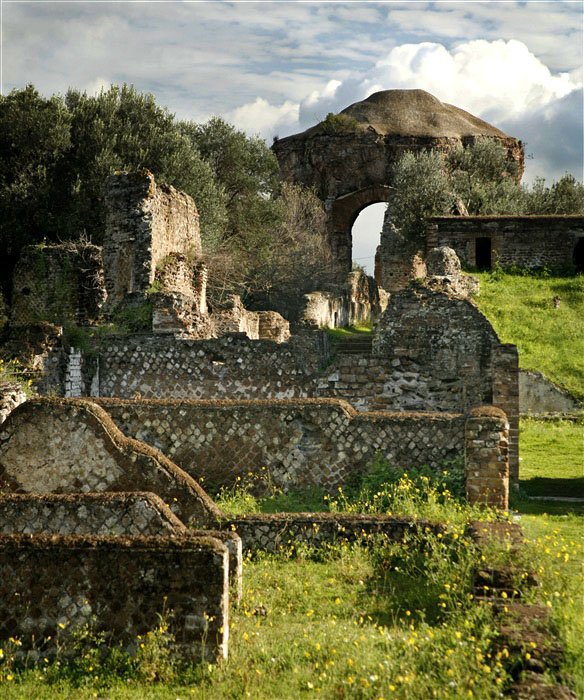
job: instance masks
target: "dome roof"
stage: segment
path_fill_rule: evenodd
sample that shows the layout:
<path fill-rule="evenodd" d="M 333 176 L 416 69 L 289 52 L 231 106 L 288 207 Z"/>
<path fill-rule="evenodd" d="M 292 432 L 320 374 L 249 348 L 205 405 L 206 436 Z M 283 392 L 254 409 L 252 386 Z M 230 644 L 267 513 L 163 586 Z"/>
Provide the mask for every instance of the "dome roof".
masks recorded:
<path fill-rule="evenodd" d="M 444 103 L 429 93 L 421 89 L 401 90 L 396 89 L 376 92 L 362 101 L 353 104 L 342 110 L 341 114 L 351 117 L 358 123 L 355 130 L 362 131 L 373 129 L 380 135 L 394 135 L 437 138 L 442 137 L 455 137 L 480 136 L 508 138 L 506 134 L 486 122 L 455 106 Z M 302 133 L 309 136 L 327 132 L 322 122 Z"/>

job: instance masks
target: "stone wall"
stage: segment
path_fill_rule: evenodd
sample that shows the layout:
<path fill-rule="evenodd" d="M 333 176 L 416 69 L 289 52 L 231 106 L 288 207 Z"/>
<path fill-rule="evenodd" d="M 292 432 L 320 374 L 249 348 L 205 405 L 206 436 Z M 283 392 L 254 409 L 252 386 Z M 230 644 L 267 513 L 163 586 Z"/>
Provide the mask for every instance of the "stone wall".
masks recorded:
<path fill-rule="evenodd" d="M 311 336 L 295 336 L 286 343 L 250 339 L 242 332 L 208 340 L 191 340 L 149 335 L 114 336 L 104 339 L 98 349 L 98 363 L 85 378 L 86 395 L 94 383 L 96 395 L 132 398 L 138 393 L 142 398 L 287 398 L 309 396 L 315 376 L 319 376 L 319 357 L 316 338 Z M 99 379 L 94 381 L 96 371 Z"/>
<path fill-rule="evenodd" d="M 4 422 L 10 413 L 18 406 L 26 401 L 27 397 L 20 384 L 16 382 L 8 381 L 9 382 L 2 381 L 0 384 L 0 425 Z"/>
<path fill-rule="evenodd" d="M 0 534 L 34 534 L 148 536 L 180 537 L 190 533 L 218 539 L 226 546 L 229 554 L 229 577 L 233 587 L 233 602 L 240 602 L 242 591 L 242 540 L 232 529 L 189 531 L 164 502 L 154 493 L 142 492 L 124 493 L 27 494 L 0 494 Z"/>
<path fill-rule="evenodd" d="M 16 326 L 45 321 L 62 325 L 67 322 L 81 324 L 98 319 L 105 300 L 105 286 L 102 265 L 102 249 L 89 243 L 76 243 L 68 242 L 58 245 L 37 245 L 24 247 L 13 273 L 12 300 L 10 319 L 11 325 Z"/>
<path fill-rule="evenodd" d="M 433 217 L 428 220 L 427 229 L 427 249 L 445 245 L 454 249 L 463 264 L 473 266 L 477 264 L 477 239 L 490 239 L 491 264 L 514 265 L 536 268 L 543 266 L 562 266 L 572 264 L 574 252 L 577 243 L 584 235 L 584 217 L 580 215 L 560 216 L 511 216 Z"/>
<path fill-rule="evenodd" d="M 519 371 L 519 405 L 520 413 L 524 415 L 538 415 L 552 413 L 576 413 L 584 407 L 568 392 L 549 380 L 540 372 L 524 370 Z"/>
<path fill-rule="evenodd" d="M 96 632 L 105 632 L 108 643 L 120 643 L 132 653 L 139 643 L 138 637 L 159 626 L 159 614 L 172 611 L 168 630 L 176 636 L 177 650 L 190 661 L 215 660 L 227 657 L 228 625 L 228 551 L 218 539 L 190 535 L 178 537 L 109 537 L 66 535 L 0 535 L 0 639 L 20 638 L 24 649 L 33 649 L 33 656 L 51 654 L 81 626 L 93 623 Z"/>
<path fill-rule="evenodd" d="M 426 464 L 434 467 L 464 457 L 464 416 L 447 414 L 397 413 L 358 413 L 346 402 L 334 399 L 321 399 L 254 401 L 200 401 L 152 400 L 135 402 L 116 399 L 98 399 L 100 403 L 124 433 L 159 449 L 196 480 L 203 480 L 203 484 L 232 486 L 251 472 L 261 475 L 263 467 L 273 483 L 286 490 L 298 487 L 321 486 L 332 492 L 356 473 L 365 470 L 367 463 L 379 452 L 392 464 L 405 468 Z"/>
<path fill-rule="evenodd" d="M 345 285 L 330 285 L 327 289 L 310 293 L 304 296 L 305 302 L 299 318 L 300 324 L 315 328 L 327 327 L 332 328 L 354 325 L 373 320 L 379 317 L 384 309 L 381 305 L 380 296 L 376 281 L 361 271 L 354 271 L 348 274 Z"/>
<path fill-rule="evenodd" d="M 169 536 L 187 534 L 186 527 L 157 495 L 145 492 L 136 493 L 47 494 L 0 494 L 0 533 L 7 534 L 133 535 L 150 536 L 154 535 Z"/>
<path fill-rule="evenodd" d="M 0 434 L 0 493 L 50 493 L 150 491 L 161 497 L 184 523 L 206 526 L 215 524 L 223 514 L 194 480 L 155 449 L 123 435 L 102 408 L 88 401 L 76 400 L 32 399 L 15 409 L 2 426 Z"/>
<path fill-rule="evenodd" d="M 201 244 L 198 213 L 194 202 L 189 196 L 166 185 L 157 185 L 148 170 L 135 173 L 116 173 L 106 180 L 106 228 L 103 251 L 103 257 L 109 310 L 121 303 L 128 294 L 145 294 L 154 282 L 158 265 L 164 266 L 172 254 L 185 255 L 192 258 L 201 256 Z"/>
<path fill-rule="evenodd" d="M 466 492 L 469 503 L 476 503 L 506 510 L 508 506 L 509 486 L 509 465 L 508 438 L 509 424 L 503 410 L 490 406 L 481 406 L 471 410 L 466 422 L 465 433 L 465 462 Z"/>
<path fill-rule="evenodd" d="M 290 549 L 301 543 L 317 548 L 332 542 L 359 542 L 363 544 L 374 542 L 381 537 L 400 542 L 408 535 L 430 532 L 445 532 L 445 526 L 438 523 L 384 515 L 334 513 L 279 513 L 275 514 L 255 514 L 228 518 L 223 527 L 234 528 L 242 539 L 244 548 L 248 550 L 263 550 L 276 552 Z"/>

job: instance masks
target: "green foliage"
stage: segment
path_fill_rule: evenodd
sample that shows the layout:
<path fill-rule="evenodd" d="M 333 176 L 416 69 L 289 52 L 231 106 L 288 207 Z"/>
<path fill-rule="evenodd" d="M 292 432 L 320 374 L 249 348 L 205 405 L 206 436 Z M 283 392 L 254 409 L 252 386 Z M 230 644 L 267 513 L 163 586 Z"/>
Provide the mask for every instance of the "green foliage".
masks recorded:
<path fill-rule="evenodd" d="M 566 174 L 558 181 L 553 183 L 551 187 L 545 185 L 545 178 L 537 178 L 531 187 L 524 189 L 524 213 L 537 215 L 574 214 L 584 214 L 584 185 L 576 180 L 572 175 Z"/>
<path fill-rule="evenodd" d="M 337 113 L 337 114 L 330 112 L 320 124 L 324 132 L 329 135 L 335 135 L 353 133 L 359 128 L 359 122 L 354 118 L 349 115 L 341 113 Z"/>
<path fill-rule="evenodd" d="M 426 151 L 419 153 L 407 152 L 395 166 L 393 173 L 393 183 L 395 191 L 388 204 L 388 214 L 399 230 L 398 235 L 405 236 L 404 243 L 420 244 L 424 237 L 426 218 L 436 215 L 445 215 L 449 212 L 453 202 L 451 187 L 442 156 L 436 151 Z"/>
<path fill-rule="evenodd" d="M 33 392 L 32 387 L 33 379 L 37 374 L 23 365 L 16 358 L 7 360 L 0 357 L 0 385 L 5 384 L 14 383 L 18 384 L 27 396 L 31 396 Z"/>
<path fill-rule="evenodd" d="M 139 304 L 123 308 L 115 312 L 113 316 L 114 325 L 120 329 L 122 333 L 133 333 L 143 331 L 150 331 L 152 328 L 152 302 L 148 300 Z"/>
<path fill-rule="evenodd" d="M 519 173 L 517 163 L 508 159 L 506 149 L 499 143 L 490 139 L 478 139 L 471 145 L 454 149 L 444 157 L 436 152 L 406 153 L 394 168 L 393 177 L 396 191 L 388 205 L 388 214 L 408 241 L 420 241 L 424 234 L 426 217 L 446 215 L 455 210 L 466 210 L 469 215 L 576 214 L 584 212 L 584 185 L 576 181 L 572 175 L 567 174 L 549 188 L 543 178 L 537 179 L 531 188 L 519 185 Z"/>
<path fill-rule="evenodd" d="M 524 214 L 522 191 L 518 183 L 518 165 L 513 161 L 509 161 L 505 148 L 497 142 L 490 139 L 480 139 L 467 148 L 460 147 L 450 152 L 447 158 L 447 166 L 451 188 L 456 198 L 462 201 L 470 215 L 481 214 Z"/>
<path fill-rule="evenodd" d="M 571 392 L 577 398 L 584 400 L 584 275 L 568 276 L 549 270 L 530 271 L 523 269 L 508 270 L 499 268 L 491 272 L 479 273 L 480 293 L 475 299 L 476 304 L 493 325 L 502 342 L 517 344 L 520 368 L 539 371 L 548 378 Z M 554 308 L 552 301 L 557 295 L 561 299 L 560 308 Z"/>

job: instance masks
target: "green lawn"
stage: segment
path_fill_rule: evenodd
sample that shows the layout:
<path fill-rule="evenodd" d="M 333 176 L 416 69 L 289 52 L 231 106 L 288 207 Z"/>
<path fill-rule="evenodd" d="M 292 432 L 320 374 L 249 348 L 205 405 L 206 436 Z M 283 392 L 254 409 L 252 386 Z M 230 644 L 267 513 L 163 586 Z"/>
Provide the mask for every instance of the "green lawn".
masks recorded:
<path fill-rule="evenodd" d="M 480 293 L 474 300 L 493 325 L 502 342 L 513 343 L 518 347 L 520 368 L 539 371 L 580 399 L 584 399 L 584 275 L 569 276 L 543 276 L 539 274 L 511 274 L 498 271 L 491 273 L 477 273 L 480 283 Z M 553 308 L 552 300 L 557 295 L 560 299 L 560 309 Z"/>
<path fill-rule="evenodd" d="M 520 423 L 520 485 L 526 494 L 533 496 L 563 496 L 584 498 L 584 422 L 556 421 L 543 421 L 532 418 L 523 418 Z"/>

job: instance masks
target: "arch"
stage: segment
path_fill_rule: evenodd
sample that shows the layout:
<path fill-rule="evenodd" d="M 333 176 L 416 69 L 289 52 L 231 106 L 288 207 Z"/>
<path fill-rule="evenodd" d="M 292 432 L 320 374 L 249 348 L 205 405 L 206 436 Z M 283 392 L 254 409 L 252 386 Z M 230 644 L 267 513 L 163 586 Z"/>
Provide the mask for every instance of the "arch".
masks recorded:
<path fill-rule="evenodd" d="M 331 221 L 331 235 L 330 239 L 333 255 L 339 266 L 339 272 L 341 276 L 346 275 L 351 270 L 352 262 L 352 227 L 360 212 L 372 204 L 389 201 L 394 188 L 388 185 L 373 185 L 349 193 L 335 199 L 332 204 Z"/>

